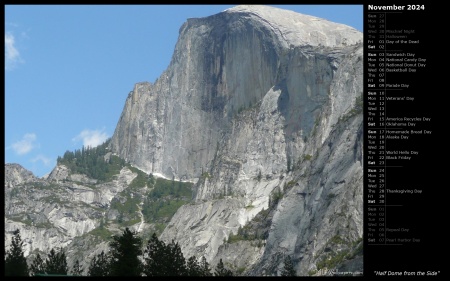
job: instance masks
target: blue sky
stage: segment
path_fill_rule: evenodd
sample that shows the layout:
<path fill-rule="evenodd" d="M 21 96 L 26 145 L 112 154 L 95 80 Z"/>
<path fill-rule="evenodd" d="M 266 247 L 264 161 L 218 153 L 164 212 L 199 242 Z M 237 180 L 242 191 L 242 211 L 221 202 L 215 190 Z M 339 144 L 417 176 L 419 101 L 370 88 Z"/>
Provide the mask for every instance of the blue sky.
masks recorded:
<path fill-rule="evenodd" d="M 56 158 L 63 155 L 66 150 L 80 149 L 84 145 L 97 146 L 113 134 L 127 97 L 135 83 L 145 81 L 153 83 L 168 66 L 177 40 L 179 29 L 186 19 L 214 15 L 234 5 L 145 5 L 75 5 L 6 5 L 5 13 L 5 163 L 18 163 L 40 177 L 50 172 L 56 164 Z M 272 5 L 279 7 L 349 25 L 361 31 L 363 27 L 363 5 Z"/>

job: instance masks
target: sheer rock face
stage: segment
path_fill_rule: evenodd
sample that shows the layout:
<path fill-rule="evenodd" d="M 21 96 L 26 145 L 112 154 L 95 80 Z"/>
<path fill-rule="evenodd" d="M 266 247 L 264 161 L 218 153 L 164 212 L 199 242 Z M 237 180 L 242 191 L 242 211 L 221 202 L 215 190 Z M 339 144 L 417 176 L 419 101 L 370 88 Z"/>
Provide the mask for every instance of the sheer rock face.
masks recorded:
<path fill-rule="evenodd" d="M 315 101 L 308 100 L 307 105 L 315 104 L 310 110 L 298 106 L 298 113 L 291 102 L 296 103 L 295 98 L 289 98 L 288 86 L 274 87 L 268 91 L 260 104 L 241 113 L 232 120 L 230 129 L 224 134 L 208 175 L 198 181 L 195 205 L 187 205 L 175 215 L 162 235 L 162 239 L 179 241 L 187 255 L 200 254 L 215 262 L 222 258 L 237 268 L 246 267 L 248 274 L 255 275 L 275 274 L 282 265 L 284 255 L 290 254 L 298 264 L 298 274 L 305 275 L 317 268 L 316 264 L 326 256 L 325 249 L 343 247 L 362 237 L 362 185 L 362 111 L 357 112 L 355 102 L 362 92 L 362 46 L 356 46 L 341 56 L 339 63 L 335 60 L 336 52 L 325 56 L 317 54 L 312 58 L 332 61 L 338 67 L 333 78 L 326 87 L 315 92 L 329 91 L 329 95 L 322 97 L 314 95 Z M 274 215 L 268 237 L 264 240 L 265 250 L 261 251 L 250 245 L 246 249 L 259 255 L 259 261 L 253 256 L 252 262 L 242 263 L 229 259 L 231 247 L 219 248 L 223 241 L 253 218 L 258 212 L 269 207 L 269 196 L 280 189 L 285 191 Z M 225 204 L 229 206 L 218 212 L 209 212 L 200 220 L 195 218 L 201 209 L 208 208 L 214 210 Z M 334 236 L 346 237 L 342 245 L 329 245 Z M 308 113 L 315 117 L 308 120 Z M 283 98 L 291 99 L 284 104 Z M 294 68 L 287 73 L 296 73 Z"/>
<path fill-rule="evenodd" d="M 333 186 L 335 181 L 316 183 L 317 179 L 333 178 L 336 169 L 345 171 L 345 175 L 352 184 L 343 186 L 342 196 L 352 191 L 351 200 L 362 200 L 362 182 L 359 177 L 362 172 L 362 162 L 348 160 L 343 167 L 341 161 L 332 162 L 325 157 L 314 162 L 303 160 L 323 154 L 327 148 L 345 146 L 361 146 L 361 139 L 351 138 L 362 122 L 361 118 L 348 125 L 354 128 L 347 131 L 336 130 L 345 115 L 350 113 L 362 91 L 362 34 L 351 28 L 316 18 L 262 6 L 239 6 L 208 18 L 190 19 L 180 28 L 180 35 L 170 66 L 154 84 L 138 84 L 128 98 L 112 142 L 112 150 L 146 171 L 160 173 L 170 177 L 198 180 L 194 204 L 183 206 L 172 219 L 160 238 L 169 241 L 173 239 L 179 242 L 186 256 L 205 255 L 208 260 L 217 260 L 219 248 L 227 238 L 264 208 L 268 208 L 270 194 L 291 182 L 308 189 L 315 199 L 308 199 L 308 205 L 296 194 L 287 193 L 282 206 L 287 206 L 275 216 L 264 254 L 260 258 L 266 262 L 276 259 L 278 265 L 282 261 L 279 254 L 295 250 L 295 258 L 308 259 L 297 271 L 305 276 L 320 261 L 321 255 L 304 257 L 303 251 L 323 251 L 327 240 L 342 227 L 338 223 L 325 228 L 318 216 L 331 216 L 341 208 L 351 209 L 352 228 L 349 240 L 361 238 L 362 206 L 340 200 L 337 206 L 318 204 Z M 331 175 L 302 174 L 310 168 L 311 162 Z M 268 272 L 263 265 L 254 262 L 254 273 Z M 340 139 L 341 134 L 347 134 L 349 140 L 330 143 L 330 137 Z M 296 228 L 285 232 L 286 221 L 295 222 Z M 315 241 L 314 247 L 300 247 L 301 243 Z M 333 155 L 338 159 L 347 157 L 344 151 Z M 309 216 L 317 220 L 300 219 Z"/>
<path fill-rule="evenodd" d="M 292 172 L 295 185 L 284 194 L 283 198 L 278 205 L 272 220 L 272 226 L 270 230 L 265 251 L 260 260 L 250 271 L 252 275 L 261 275 L 282 270 L 282 255 L 290 255 L 296 263 L 298 272 L 304 275 L 313 270 L 317 269 L 317 264 L 327 256 L 327 251 L 337 252 L 355 242 L 362 238 L 363 232 L 363 206 L 362 133 L 362 114 L 345 122 L 338 124 L 324 144 L 316 153 L 312 160 L 302 164 L 302 170 Z M 339 240 L 339 244 L 333 244 L 335 240 Z M 278 268 L 274 267 L 277 263 Z"/>
<path fill-rule="evenodd" d="M 362 34 L 351 27 L 288 11 L 264 6 L 238 6 L 210 17 L 187 20 L 182 26 L 170 65 L 155 83 L 137 83 L 126 99 L 123 111 L 110 144 L 111 151 L 147 173 L 196 182 L 193 202 L 180 207 L 159 238 L 165 241 L 177 240 L 185 256 L 205 256 L 214 267 L 222 257 L 226 265 L 243 274 L 252 275 L 273 275 L 280 272 L 285 254 L 291 256 L 299 275 L 316 274 L 321 261 L 347 251 L 352 254 L 362 234 L 362 121 L 361 99 L 363 90 Z M 38 249 L 45 252 L 54 247 L 65 247 L 84 261 L 85 268 L 94 254 L 107 249 L 107 243 L 98 237 L 84 234 L 99 227 L 103 219 L 116 220 L 119 213 L 109 207 L 111 202 L 133 193 L 141 199 L 146 197 L 147 191 L 140 193 L 127 188 L 137 175 L 125 167 L 112 182 L 100 183 L 83 175 L 72 174 L 63 166 L 57 166 L 46 179 L 37 179 L 24 169 L 6 163 L 5 168 L 5 247 L 7 247 L 13 230 L 18 227 L 25 242 L 27 255 Z M 241 227 L 264 224 L 264 237 L 248 237 L 236 243 L 224 242 Z M 345 268 L 355 268 L 362 271 L 361 259 L 346 262 Z M 256 223 L 253 218 L 268 208 L 271 215 Z M 132 226 L 146 234 L 146 223 Z"/>
<path fill-rule="evenodd" d="M 212 167 L 211 163 L 217 151 L 217 145 L 232 125 L 233 118 L 240 112 L 261 102 L 270 90 L 275 91 L 284 88 L 282 99 L 276 107 L 283 112 L 284 122 L 296 123 L 290 133 L 309 132 L 322 104 L 327 100 L 329 86 L 336 68 L 330 57 L 316 55 L 315 47 L 340 48 L 362 41 L 362 34 L 351 27 L 304 15 L 265 6 L 238 6 L 207 18 L 188 19 L 180 29 L 180 35 L 169 67 L 154 84 L 138 83 L 129 95 L 112 140 L 112 150 L 120 156 L 146 171 L 165 175 L 169 178 L 194 179 Z"/>

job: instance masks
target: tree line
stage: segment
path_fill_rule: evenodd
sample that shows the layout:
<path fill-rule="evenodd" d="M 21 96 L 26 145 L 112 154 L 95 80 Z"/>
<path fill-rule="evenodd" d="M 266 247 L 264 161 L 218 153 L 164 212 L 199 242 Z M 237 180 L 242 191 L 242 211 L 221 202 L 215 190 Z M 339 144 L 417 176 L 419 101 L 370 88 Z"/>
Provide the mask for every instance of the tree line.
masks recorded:
<path fill-rule="evenodd" d="M 87 271 L 87 276 L 234 276 L 233 272 L 225 267 L 221 258 L 214 271 L 204 256 L 199 260 L 195 256 L 185 259 L 178 243 L 173 240 L 168 244 L 158 239 L 155 232 L 148 241 L 146 247 L 142 249 L 142 238 L 138 237 L 136 232 L 126 228 L 121 235 L 114 235 L 112 240 L 109 244 L 109 253 L 103 251 L 92 258 Z M 69 270 L 65 253 L 61 248 L 58 252 L 52 248 L 44 260 L 38 253 L 29 267 L 22 248 L 24 243 L 21 239 L 19 229 L 13 232 L 10 248 L 5 254 L 5 276 L 47 276 L 51 275 L 76 276 L 82 276 L 84 270 L 77 259 Z M 284 260 L 284 266 L 281 272 L 281 276 L 296 276 L 293 262 L 288 254 Z"/>
<path fill-rule="evenodd" d="M 109 245 L 109 252 L 102 252 L 93 257 L 87 270 L 87 276 L 233 276 L 233 272 L 225 267 L 221 258 L 214 271 L 204 256 L 199 260 L 195 256 L 185 259 L 178 243 L 173 241 L 167 244 L 158 239 L 154 232 L 143 250 L 142 248 L 142 240 L 137 233 L 126 228 L 121 235 L 115 235 Z M 53 248 L 44 260 L 38 253 L 30 266 L 27 265 L 19 230 L 13 232 L 10 248 L 6 253 L 5 260 L 5 276 L 36 276 L 63 275 L 82 276 L 84 270 L 77 259 L 69 270 L 65 253 L 61 248 L 58 252 Z"/>
<path fill-rule="evenodd" d="M 84 174 L 91 178 L 106 182 L 110 173 L 117 173 L 125 164 L 124 160 L 114 156 L 111 156 L 107 162 L 104 157 L 108 152 L 108 146 L 110 142 L 110 138 L 102 144 L 95 147 L 82 147 L 82 149 L 77 149 L 73 152 L 67 150 L 62 157 L 58 155 L 57 160 L 57 164 L 67 166 L 73 173 L 80 174 Z"/>

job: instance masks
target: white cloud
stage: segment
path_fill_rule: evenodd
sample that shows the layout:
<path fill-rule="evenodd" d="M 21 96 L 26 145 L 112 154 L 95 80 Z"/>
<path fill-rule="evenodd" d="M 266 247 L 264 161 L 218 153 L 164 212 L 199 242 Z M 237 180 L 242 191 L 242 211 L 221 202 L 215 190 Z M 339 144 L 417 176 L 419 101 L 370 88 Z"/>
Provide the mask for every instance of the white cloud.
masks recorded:
<path fill-rule="evenodd" d="M 44 156 L 44 155 L 41 154 L 35 157 L 36 158 L 31 159 L 31 162 L 35 162 L 40 161 L 46 166 L 50 166 L 51 162 L 52 164 L 52 159 L 49 158 Z"/>
<path fill-rule="evenodd" d="M 22 155 L 27 153 L 31 151 L 35 146 L 34 142 L 36 139 L 36 135 L 32 133 L 28 134 L 25 134 L 22 140 L 18 141 L 12 145 L 13 150 L 19 155 Z"/>
<path fill-rule="evenodd" d="M 18 63 L 22 62 L 22 58 L 21 58 L 20 54 L 15 45 L 15 40 L 14 35 L 6 31 L 5 36 L 5 70 L 10 70 L 14 68 L 17 64 Z"/>
<path fill-rule="evenodd" d="M 83 142 L 83 146 L 88 147 L 95 147 L 101 144 L 107 140 L 109 136 L 108 135 L 104 130 L 105 129 L 99 130 L 89 130 L 87 129 L 82 131 L 79 135 L 74 138 L 73 137 L 73 141 L 78 141 L 82 140 Z"/>

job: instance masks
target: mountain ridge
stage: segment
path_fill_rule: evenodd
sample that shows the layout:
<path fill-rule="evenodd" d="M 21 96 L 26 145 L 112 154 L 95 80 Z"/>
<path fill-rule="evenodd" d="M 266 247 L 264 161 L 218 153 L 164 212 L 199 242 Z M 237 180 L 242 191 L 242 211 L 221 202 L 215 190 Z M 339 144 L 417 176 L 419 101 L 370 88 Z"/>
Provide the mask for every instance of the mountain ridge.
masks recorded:
<path fill-rule="evenodd" d="M 275 275 L 280 273 L 284 256 L 291 255 L 298 275 L 318 275 L 325 267 L 352 268 L 357 276 L 362 270 L 362 254 L 359 250 L 362 237 L 362 34 L 350 27 L 309 16 L 264 6 L 237 6 L 215 15 L 198 19 L 188 19 L 180 28 L 180 34 L 169 66 L 154 83 L 145 82 L 137 83 L 127 97 L 115 131 L 104 154 L 98 156 L 98 160 L 114 166 L 114 173 L 102 181 L 72 172 L 69 167 L 58 164 L 47 178 L 39 179 L 14 165 L 5 164 L 5 234 L 10 234 L 18 225 L 24 238 L 28 259 L 55 246 L 63 246 L 71 253 L 70 264 L 77 258 L 83 260 L 85 269 L 93 255 L 107 249 L 108 237 L 123 227 L 131 227 L 145 237 L 156 231 L 164 241 L 177 240 L 185 256 L 205 256 L 210 263 L 217 264 L 221 258 L 236 272 L 245 275 Z M 239 248 L 241 255 L 233 254 Z"/>

